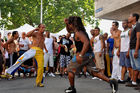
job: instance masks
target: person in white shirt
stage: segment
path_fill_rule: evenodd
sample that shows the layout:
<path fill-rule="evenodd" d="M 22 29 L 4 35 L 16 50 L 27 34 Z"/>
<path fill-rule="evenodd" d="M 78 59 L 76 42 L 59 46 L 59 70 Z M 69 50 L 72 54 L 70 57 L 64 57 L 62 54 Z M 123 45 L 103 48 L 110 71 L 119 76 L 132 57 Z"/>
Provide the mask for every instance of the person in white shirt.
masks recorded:
<path fill-rule="evenodd" d="M 121 80 L 117 81 L 120 83 L 125 83 L 124 78 L 125 78 L 125 74 L 128 68 L 129 74 L 130 79 L 132 75 L 131 76 L 132 70 L 130 60 L 128 55 L 129 53 L 129 47 L 130 39 L 129 35 L 131 35 L 129 33 L 130 29 L 128 27 L 128 20 L 124 20 L 122 24 L 122 25 L 124 29 L 124 30 L 125 31 L 121 32 L 120 43 L 119 51 L 118 52 L 120 56 L 120 66 L 122 67 L 121 72 Z"/>
<path fill-rule="evenodd" d="M 102 74 L 104 74 L 105 67 L 104 62 L 104 52 L 103 54 L 104 50 L 103 51 L 104 47 L 104 44 L 103 37 L 104 36 L 100 35 L 100 29 L 97 27 L 95 27 L 94 31 L 95 35 L 94 42 L 94 51 L 96 63 L 96 67 L 99 69 Z"/>
<path fill-rule="evenodd" d="M 26 33 L 24 32 L 22 32 L 22 37 L 20 37 L 18 41 L 20 50 L 19 52 L 20 56 L 24 53 L 29 49 L 29 40 L 30 39 L 26 38 Z"/>
<path fill-rule="evenodd" d="M 54 62 L 53 57 L 53 38 L 50 38 L 50 32 L 48 31 L 46 31 L 45 35 L 45 39 L 44 43 L 48 51 L 46 53 L 46 50 L 44 50 L 44 75 L 43 75 L 45 78 L 45 74 L 47 73 L 45 73 L 47 65 L 48 65 L 48 61 L 49 63 L 49 72 L 50 70 L 49 76 L 55 77 L 55 75 L 53 73 Z"/>

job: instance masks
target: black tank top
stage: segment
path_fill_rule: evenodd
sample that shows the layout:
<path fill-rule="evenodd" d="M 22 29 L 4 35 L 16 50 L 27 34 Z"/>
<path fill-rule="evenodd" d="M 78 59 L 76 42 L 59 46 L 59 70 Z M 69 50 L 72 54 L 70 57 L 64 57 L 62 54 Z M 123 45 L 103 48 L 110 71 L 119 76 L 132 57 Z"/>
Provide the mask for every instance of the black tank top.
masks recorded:
<path fill-rule="evenodd" d="M 75 38 L 75 33 L 74 36 L 74 40 L 76 48 L 76 53 L 81 52 L 83 47 L 83 43 L 80 41 L 76 41 Z M 85 53 L 92 53 L 92 49 L 90 45 L 90 42 L 89 44 L 89 48 L 87 52 Z M 89 43 L 90 41 L 87 33 L 85 31 L 86 38 L 87 36 Z"/>

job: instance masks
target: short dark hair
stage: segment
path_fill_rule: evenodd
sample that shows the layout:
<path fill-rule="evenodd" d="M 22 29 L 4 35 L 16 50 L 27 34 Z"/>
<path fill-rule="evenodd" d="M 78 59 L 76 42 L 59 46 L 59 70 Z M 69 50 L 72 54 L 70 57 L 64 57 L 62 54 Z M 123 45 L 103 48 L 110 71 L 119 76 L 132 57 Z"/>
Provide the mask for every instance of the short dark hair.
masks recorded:
<path fill-rule="evenodd" d="M 100 28 L 99 27 L 95 27 L 94 29 L 98 29 L 100 32 Z"/>
<path fill-rule="evenodd" d="M 117 26 L 119 26 L 119 23 L 116 21 L 111 22 L 113 23 Z"/>
<path fill-rule="evenodd" d="M 18 31 L 13 31 L 12 34 L 13 38 L 15 34 L 16 35 Z"/>
<path fill-rule="evenodd" d="M 140 20 L 139 19 L 139 14 L 135 13 L 133 13 L 132 16 L 135 17 L 136 17 L 136 21 Z"/>
<path fill-rule="evenodd" d="M 10 32 L 9 31 L 7 35 L 10 35 L 12 33 Z"/>
<path fill-rule="evenodd" d="M 109 34 L 107 33 L 103 33 L 107 35 Z"/>

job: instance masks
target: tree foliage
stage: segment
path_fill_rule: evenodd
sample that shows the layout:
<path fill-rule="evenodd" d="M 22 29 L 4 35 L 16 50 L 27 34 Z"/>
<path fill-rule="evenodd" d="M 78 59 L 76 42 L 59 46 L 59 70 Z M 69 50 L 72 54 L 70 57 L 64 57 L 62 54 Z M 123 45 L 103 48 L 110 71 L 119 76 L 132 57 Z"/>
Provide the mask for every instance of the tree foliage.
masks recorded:
<path fill-rule="evenodd" d="M 84 24 L 88 23 L 90 24 L 94 24 L 94 23 L 98 25 L 98 20 L 97 22 L 94 18 L 94 0 L 43 0 L 43 22 L 46 26 L 46 29 L 52 32 L 57 32 L 63 29 L 65 25 L 63 21 L 64 19 L 70 16 L 80 16 L 83 20 Z M 6 29 L 13 29 L 18 27 L 26 23 L 27 23 L 33 26 L 38 25 L 40 22 L 40 10 L 41 0 L 0 0 L 0 7 L 2 14 L 2 20 L 0 20 L 0 24 L 6 24 L 4 25 L 8 28 Z"/>

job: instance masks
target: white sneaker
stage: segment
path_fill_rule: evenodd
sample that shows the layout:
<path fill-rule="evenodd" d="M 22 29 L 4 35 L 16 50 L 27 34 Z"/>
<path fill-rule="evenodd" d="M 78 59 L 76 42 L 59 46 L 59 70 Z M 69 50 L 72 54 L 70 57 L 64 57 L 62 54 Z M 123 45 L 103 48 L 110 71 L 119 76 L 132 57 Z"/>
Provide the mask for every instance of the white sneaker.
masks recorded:
<path fill-rule="evenodd" d="M 56 77 L 55 76 L 52 72 L 51 75 L 52 77 Z"/>
<path fill-rule="evenodd" d="M 98 79 L 97 77 L 94 77 L 92 78 L 93 80 Z"/>
<path fill-rule="evenodd" d="M 59 72 L 55 72 L 55 74 L 59 75 L 61 73 Z"/>
<path fill-rule="evenodd" d="M 54 77 L 56 76 L 52 73 L 48 73 L 48 74 L 50 77 Z"/>

